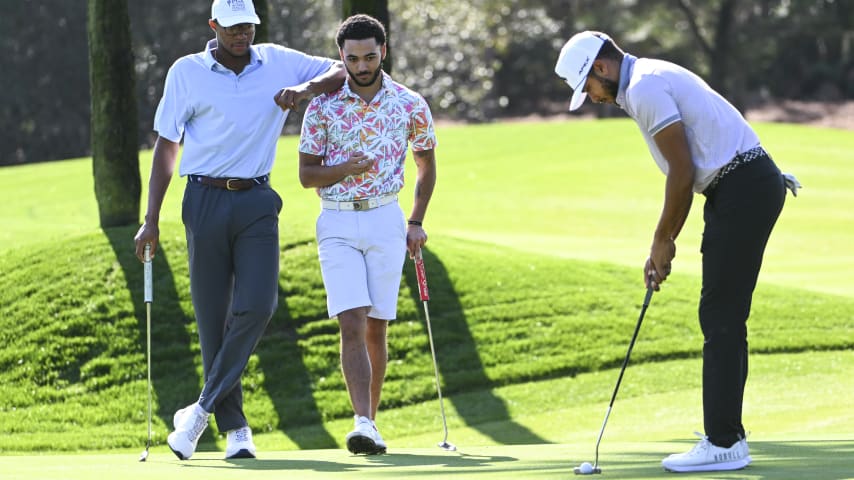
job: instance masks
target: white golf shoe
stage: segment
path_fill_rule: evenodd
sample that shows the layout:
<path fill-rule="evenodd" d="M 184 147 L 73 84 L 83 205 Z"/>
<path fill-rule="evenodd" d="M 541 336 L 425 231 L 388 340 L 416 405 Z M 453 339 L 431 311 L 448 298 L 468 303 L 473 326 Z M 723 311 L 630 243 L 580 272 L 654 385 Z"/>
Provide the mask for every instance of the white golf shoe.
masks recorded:
<path fill-rule="evenodd" d="M 746 439 L 740 440 L 728 448 L 719 447 L 711 443 L 705 435 L 694 432 L 701 439 L 691 450 L 685 453 L 670 455 L 662 461 L 663 469 L 674 472 L 693 472 L 738 470 L 744 468 L 751 463 L 752 459 L 749 455 L 749 450 Z"/>
<path fill-rule="evenodd" d="M 377 434 L 372 421 L 367 417 L 355 415 L 354 418 L 354 430 L 347 434 L 345 438 L 347 449 L 354 454 L 363 454 L 372 455 L 382 453 L 385 450 L 377 445 Z"/>
<path fill-rule="evenodd" d="M 374 440 L 378 450 L 378 453 L 385 453 L 387 449 L 387 446 L 385 442 L 379 432 L 375 422 L 372 419 L 371 423 L 374 431 Z"/>
<path fill-rule="evenodd" d="M 168 435 L 167 442 L 170 448 L 180 460 L 188 460 L 194 453 L 199 439 L 206 428 L 208 424 L 209 413 L 206 412 L 196 403 L 176 412 L 173 418 L 173 423 L 175 430 Z"/>
<path fill-rule="evenodd" d="M 255 458 L 256 448 L 252 439 L 252 432 L 250 426 L 246 426 L 227 432 L 227 438 L 226 459 L 251 458 Z"/>
<path fill-rule="evenodd" d="M 178 428 L 178 426 L 181 422 L 181 420 L 185 414 L 192 413 L 194 410 L 197 404 L 193 404 L 178 410 L 174 413 L 173 418 L 173 430 Z"/>

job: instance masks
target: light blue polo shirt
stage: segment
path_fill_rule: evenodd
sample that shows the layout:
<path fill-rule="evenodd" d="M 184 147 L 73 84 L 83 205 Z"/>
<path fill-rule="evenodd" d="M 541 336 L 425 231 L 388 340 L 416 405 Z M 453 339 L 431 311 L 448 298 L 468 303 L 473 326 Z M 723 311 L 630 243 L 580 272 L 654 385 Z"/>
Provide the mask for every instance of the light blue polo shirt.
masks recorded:
<path fill-rule="evenodd" d="M 621 65 L 620 82 L 616 101 L 638 125 L 653 157 L 660 170 L 667 174 L 669 165 L 658 148 L 653 137 L 664 128 L 679 120 L 683 122 L 695 169 L 693 192 L 701 192 L 710 184 L 718 170 L 737 155 L 759 145 L 758 137 L 739 111 L 709 86 L 706 82 L 689 70 L 667 61 L 635 57 L 626 53 Z"/>
<path fill-rule="evenodd" d="M 185 141 L 178 173 L 183 176 L 190 174 L 234 178 L 252 178 L 267 174 L 271 171 L 276 153 L 276 145 L 289 111 L 282 111 L 274 101 L 274 97 L 280 89 L 301 84 L 327 71 L 333 63 L 331 59 L 312 56 L 274 44 L 258 44 L 250 47 L 250 62 L 239 75 L 219 64 L 213 57 L 212 50 L 216 45 L 216 39 L 209 41 L 204 51 L 182 57 L 171 66 L 166 77 L 164 92 L 154 117 L 154 130 L 161 136 L 173 142 Z"/>

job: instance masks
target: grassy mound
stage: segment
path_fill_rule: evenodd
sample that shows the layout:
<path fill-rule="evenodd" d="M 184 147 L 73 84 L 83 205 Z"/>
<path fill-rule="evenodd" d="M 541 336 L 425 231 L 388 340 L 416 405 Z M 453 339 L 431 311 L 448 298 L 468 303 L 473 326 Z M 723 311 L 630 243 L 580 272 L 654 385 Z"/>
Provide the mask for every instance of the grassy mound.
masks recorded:
<path fill-rule="evenodd" d="M 125 447 L 143 444 L 146 409 L 145 310 L 142 298 L 142 267 L 130 250 L 133 229 L 117 229 L 68 239 L 60 243 L 21 248 L 0 255 L 0 323 L 0 381 L 5 387 L 0 403 L 0 430 L 18 434 L 14 448 L 25 450 L 66 450 Z M 430 310 L 444 391 L 449 395 L 600 370 L 620 365 L 645 292 L 635 270 L 619 266 L 528 254 L 485 244 L 445 238 L 434 240 L 425 255 L 431 297 Z M 282 247 L 279 308 L 244 377 L 247 414 L 255 431 L 293 430 L 352 414 L 339 366 L 337 322 L 326 318 L 324 294 L 312 239 L 291 240 Z M 183 238 L 165 238 L 155 262 L 152 343 L 154 389 L 158 432 L 170 425 L 172 412 L 197 398 L 201 380 L 197 337 L 189 295 Z M 750 324 L 753 353 L 850 349 L 854 344 L 851 333 L 852 299 L 777 287 L 759 287 Z M 385 410 L 415 404 L 435 397 L 429 347 L 411 264 L 407 263 L 399 301 L 399 318 L 389 329 L 390 366 L 383 401 Z M 654 295 L 634 363 L 699 356 L 702 339 L 696 322 L 696 278 L 676 277 L 664 292 Z M 337 443 L 327 435 L 295 440 L 303 447 L 333 447 Z M 482 405 L 455 405 L 461 417 L 475 416 Z"/>

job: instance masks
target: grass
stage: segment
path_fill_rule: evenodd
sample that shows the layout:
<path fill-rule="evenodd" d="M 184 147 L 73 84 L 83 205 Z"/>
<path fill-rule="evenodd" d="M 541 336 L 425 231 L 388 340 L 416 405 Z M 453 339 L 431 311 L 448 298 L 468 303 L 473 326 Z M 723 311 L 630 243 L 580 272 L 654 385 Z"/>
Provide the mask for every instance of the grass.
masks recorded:
<path fill-rule="evenodd" d="M 202 454 L 190 461 L 182 463 L 155 457 L 144 463 L 137 463 L 128 455 L 57 455 L 46 457 L 0 457 L 0 467 L 16 466 L 11 476 L 3 476 L 11 480 L 54 479 L 70 480 L 109 477 L 119 470 L 125 480 L 146 480 L 152 478 L 181 478 L 189 480 L 245 478 L 248 474 L 254 479 L 294 478 L 307 479 L 351 478 L 355 476 L 371 479 L 416 478 L 493 479 L 573 479 L 572 465 L 566 458 L 567 449 L 581 446 L 577 443 L 568 445 L 539 445 L 470 447 L 458 453 L 447 453 L 435 448 L 410 449 L 406 453 L 379 457 L 354 457 L 343 455 L 340 450 L 305 450 L 297 452 L 276 452 L 255 461 L 224 461 L 213 455 Z M 844 456 L 854 454 L 854 447 L 850 441 L 783 440 L 755 442 L 751 445 L 754 465 L 745 470 L 704 475 L 700 474 L 683 475 L 687 478 L 803 480 L 839 480 L 852 478 L 849 463 Z M 676 449 L 684 449 L 686 445 L 675 442 L 658 442 L 641 445 L 624 442 L 612 444 L 620 453 L 613 455 L 603 466 L 603 474 L 610 478 L 653 479 L 672 479 L 674 474 L 664 474 L 657 465 L 657 459 Z M 811 463 L 812 459 L 821 459 L 819 463 Z"/>
<path fill-rule="evenodd" d="M 515 249 L 555 256 L 612 263 L 637 268 L 643 263 L 663 197 L 663 179 L 650 157 L 636 127 L 629 119 L 573 122 L 518 123 L 439 127 L 439 184 L 427 218 L 428 233 L 504 245 Z M 849 247 L 854 241 L 854 210 L 848 207 L 854 203 L 854 172 L 849 161 L 854 142 L 851 131 L 765 123 L 755 125 L 760 137 L 782 170 L 795 173 L 805 186 L 799 198 L 789 196 L 766 253 L 761 280 L 809 290 L 854 296 L 854 251 Z M 0 207 L 0 214 L 6 221 L 0 236 L 0 250 L 97 231 L 97 209 L 89 159 L 0 168 L 0 183 L 15 186 Z M 286 202 L 280 219 L 284 240 L 312 237 L 317 204 L 315 194 L 298 186 L 296 157 L 297 137 L 282 138 L 272 182 Z M 696 196 L 694 208 L 679 240 L 675 270 L 691 274 L 699 272 L 702 196 Z M 163 208 L 162 219 L 174 227 L 165 233 L 180 236 L 181 181 L 176 175 Z M 151 152 L 140 154 L 143 178 L 147 180 Z M 411 169 L 401 203 L 411 206 Z"/>
<path fill-rule="evenodd" d="M 133 231 L 122 228 L 107 235 L 89 234 L 66 241 L 60 255 L 37 249 L 22 250 L 3 256 L 0 317 L 14 320 L 0 332 L 4 348 L 0 353 L 0 377 L 7 386 L 0 404 L 2 427 L 14 432 L 39 432 L 25 448 L 35 450 L 87 449 L 139 445 L 145 432 L 136 427 L 145 419 L 144 312 L 141 307 L 140 266 L 130 251 L 116 246 Z M 642 294 L 634 280 L 634 272 L 626 268 L 516 252 L 503 248 L 437 237 L 426 257 L 433 306 L 433 322 L 446 395 L 615 368 L 625 355 L 625 339 L 635 323 Z M 338 337 L 335 323 L 325 318 L 321 281 L 313 259 L 315 247 L 310 242 L 283 250 L 280 306 L 244 377 L 247 413 L 256 432 L 285 430 L 351 415 L 338 362 Z M 163 254 L 157 257 L 152 337 L 158 424 L 167 426 L 173 412 L 196 396 L 200 380 L 195 329 L 189 304 L 183 245 L 173 239 L 163 243 Z M 851 331 L 854 300 L 767 285 L 760 288 L 751 321 L 753 353 L 844 350 L 854 346 Z M 398 320 L 390 326 L 390 367 L 384 394 L 385 408 L 395 408 L 431 399 L 435 395 L 427 339 L 416 300 L 414 279 L 408 264 Z M 647 321 L 643 339 L 648 347 L 635 353 L 637 363 L 697 357 L 702 339 L 695 322 L 697 278 L 682 275 L 665 293 L 655 296 L 655 314 Z M 335 447 L 338 439 L 325 436 L 299 440 L 300 448 Z M 0 439 L 0 450 L 21 449 L 21 436 Z M 476 423 L 480 405 L 470 405 L 466 422 Z M 80 438 L 94 426 L 102 430 L 99 435 Z M 27 263 L 27 268 L 8 268 Z"/>
<path fill-rule="evenodd" d="M 247 414 L 268 461 L 251 468 L 291 469 L 302 479 L 346 470 L 377 478 L 444 472 L 493 478 L 555 478 L 567 475 L 572 464 L 587 459 L 643 296 L 639 271 L 657 214 L 663 182 L 632 125 L 627 120 L 448 127 L 440 129 L 439 186 L 426 223 L 431 237 L 426 259 L 431 295 L 430 307 L 454 443 L 467 446 L 466 455 L 448 457 L 439 450 L 416 450 L 440 440 L 429 349 L 411 268 L 407 263 L 399 304 L 400 320 L 390 327 L 390 366 L 381 419 L 384 434 L 398 448 L 415 448 L 381 459 L 354 459 L 337 450 L 351 420 L 337 358 L 337 325 L 326 317 L 312 228 L 318 205 L 313 193 L 297 188 L 294 137 L 282 141 L 273 183 L 283 196 L 280 307 L 244 378 Z M 88 160 L 0 169 L 0 182 L 15 186 L 0 210 L 9 227 L 0 233 L 0 367 L 0 453 L 0 470 L 26 476 L 27 452 L 92 451 L 127 448 L 137 454 L 145 439 L 145 311 L 142 305 L 141 265 L 130 254 L 134 227 L 99 231 Z M 771 469 L 733 478 L 779 478 L 777 468 L 803 472 L 786 459 L 796 454 L 829 467 L 826 478 L 843 478 L 844 460 L 824 456 L 850 451 L 854 422 L 843 398 L 852 390 L 850 349 L 854 346 L 854 257 L 850 252 L 854 169 L 845 161 L 854 141 L 847 131 L 761 124 L 759 134 L 782 168 L 795 172 L 805 186 L 801 196 L 789 199 L 771 241 L 751 318 L 752 375 L 748 388 L 749 428 L 758 428 L 757 451 Z M 658 456 L 675 448 L 699 417 L 698 355 L 702 341 L 696 322 L 700 196 L 680 240 L 675 277 L 653 299 L 631 366 L 607 434 L 612 470 L 630 478 L 656 478 Z M 180 222 L 180 180 L 175 179 L 162 213 L 163 248 L 156 260 L 153 342 L 156 456 L 166 476 L 218 478 L 250 466 L 213 460 L 180 466 L 162 446 L 173 412 L 197 396 L 201 374 L 186 272 L 186 255 Z M 90 477 L 128 461 L 124 455 L 102 455 L 86 467 L 87 457 L 50 456 L 34 462 L 46 472 Z M 203 437 L 202 450 L 222 448 L 215 426 Z M 161 472 L 151 465 L 126 474 Z M 411 183 L 402 203 L 410 205 Z"/>
<path fill-rule="evenodd" d="M 450 454 L 433 446 L 442 436 L 436 400 L 388 412 L 386 438 L 395 438 L 393 454 L 382 457 L 353 457 L 340 449 L 273 451 L 289 441 L 280 431 L 257 438 L 262 454 L 259 462 L 222 461 L 223 441 L 219 440 L 218 450 L 208 444 L 189 462 L 178 462 L 165 446 L 154 446 L 146 464 L 136 462 L 141 448 L 90 453 L 83 455 L 16 455 L 0 457 L 0 466 L 5 478 L 75 479 L 108 476 L 120 468 L 126 480 L 151 478 L 155 474 L 170 478 L 237 478 L 251 471 L 252 478 L 344 478 L 355 473 L 365 478 L 392 478 L 453 475 L 460 479 L 501 478 L 571 478 L 571 469 L 583 461 L 592 461 L 593 447 L 616 372 L 607 371 L 497 388 L 492 391 L 470 392 L 447 399 L 450 439 L 460 450 Z M 854 386 L 854 352 L 838 352 L 756 355 L 744 410 L 751 419 L 751 452 L 755 463 L 745 471 L 692 476 L 688 478 L 743 479 L 852 479 L 854 413 L 840 401 Z M 600 461 L 606 475 L 619 478 L 673 478 L 661 470 L 657 463 L 666 454 L 687 449 L 690 443 L 683 430 L 697 420 L 700 391 L 696 380 L 700 364 L 695 358 L 668 362 L 632 365 L 610 419 L 600 451 Z M 465 426 L 457 405 L 488 403 L 493 395 L 506 404 L 511 419 L 493 419 L 485 411 L 475 426 Z M 395 427 L 424 416 L 432 421 L 431 430 L 402 438 Z M 330 433 L 343 436 L 350 424 L 345 419 L 326 423 Z M 536 445 L 514 442 L 524 431 L 542 438 Z M 676 381 L 668 385 L 657 380 L 668 376 Z M 535 403 L 549 408 L 530 409 Z M 639 351 L 648 347 L 642 342 L 636 347 Z"/>
<path fill-rule="evenodd" d="M 4 479 L 76 479 L 110 476 L 119 468 L 126 480 L 147 479 L 158 475 L 167 478 L 240 478 L 251 471 L 252 478 L 346 478 L 358 473 L 360 478 L 397 478 L 435 476 L 469 479 L 500 478 L 551 479 L 572 478 L 571 469 L 583 461 L 592 461 L 593 448 L 615 372 L 607 371 L 497 388 L 490 392 L 472 392 L 450 398 L 447 402 L 451 440 L 460 450 L 452 454 L 433 447 L 442 437 L 436 401 L 390 411 L 386 423 L 391 427 L 415 418 L 430 417 L 433 429 L 414 436 L 400 437 L 393 427 L 385 435 L 396 440 L 392 454 L 381 457 L 354 457 L 339 449 L 273 451 L 289 440 L 278 431 L 256 439 L 262 454 L 258 461 L 222 461 L 222 440 L 217 451 L 207 445 L 189 462 L 179 462 L 163 445 L 154 447 L 146 464 L 136 462 L 141 448 L 74 455 L 16 455 L 0 457 Z M 854 352 L 826 352 L 754 356 L 753 373 L 744 408 L 751 419 L 751 452 L 755 464 L 740 472 L 688 475 L 692 478 L 738 479 L 852 479 L 854 414 L 839 401 L 854 387 Z M 693 359 L 631 366 L 602 443 L 600 462 L 606 475 L 618 478 L 672 479 L 657 466 L 662 456 L 688 448 L 690 440 L 685 437 L 685 427 L 696 421 L 700 392 L 696 379 L 700 363 Z M 476 426 L 465 426 L 456 405 L 487 402 L 492 394 L 507 406 L 511 420 L 482 419 Z M 521 445 L 513 441 L 523 430 L 541 437 L 540 443 Z M 350 422 L 338 420 L 326 424 L 331 433 L 344 435 Z M 665 375 L 680 381 L 667 386 L 657 380 Z M 530 409 L 536 402 L 549 408 Z"/>

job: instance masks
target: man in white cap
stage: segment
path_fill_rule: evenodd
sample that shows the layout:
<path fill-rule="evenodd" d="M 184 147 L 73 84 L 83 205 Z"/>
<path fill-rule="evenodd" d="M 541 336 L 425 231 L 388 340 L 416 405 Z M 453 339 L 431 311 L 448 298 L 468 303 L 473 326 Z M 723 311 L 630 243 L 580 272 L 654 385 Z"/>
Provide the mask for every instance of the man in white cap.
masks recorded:
<path fill-rule="evenodd" d="M 342 85 L 346 75 L 341 63 L 272 44 L 253 45 L 255 26 L 260 23 L 251 0 L 214 0 L 208 24 L 215 34 L 202 52 L 179 58 L 168 71 L 162 98 L 155 115 L 154 128 L 158 133 L 154 151 L 145 221 L 135 236 L 136 254 L 142 261 L 145 245 L 150 245 L 153 257 L 159 240 L 159 211 L 171 179 L 182 139 L 184 147 L 179 174 L 187 178 L 182 215 L 187 240 L 191 294 L 198 328 L 205 382 L 198 401 L 174 414 L 174 430 L 166 440 L 178 459 L 190 459 L 208 422 L 209 414 L 214 414 L 220 431 L 227 432 L 226 458 L 254 458 L 256 450 L 243 408 L 242 374 L 277 305 L 279 265 L 278 215 L 283 201 L 268 183 L 278 139 L 289 111 L 311 96 L 336 90 Z"/>
<path fill-rule="evenodd" d="M 698 315 L 705 340 L 703 350 L 703 398 L 705 434 L 697 445 L 687 453 L 671 455 L 662 461 L 664 468 L 676 472 L 732 470 L 746 467 L 751 461 L 742 420 L 742 405 L 748 366 L 746 323 L 766 243 L 783 206 L 787 185 L 795 195 L 799 186 L 793 176 L 782 174 L 759 142 L 757 135 L 737 110 L 695 74 L 675 64 L 659 60 L 635 57 L 622 51 L 607 34 L 587 30 L 573 36 L 563 47 L 554 71 L 574 89 L 569 110 L 578 109 L 588 95 L 595 102 L 619 105 L 638 125 L 655 162 L 666 177 L 664 204 L 644 267 L 645 284 L 657 290 L 670 273 L 676 250 L 675 242 L 689 212 L 695 192 L 706 196 L 702 245 L 702 286 Z"/>

